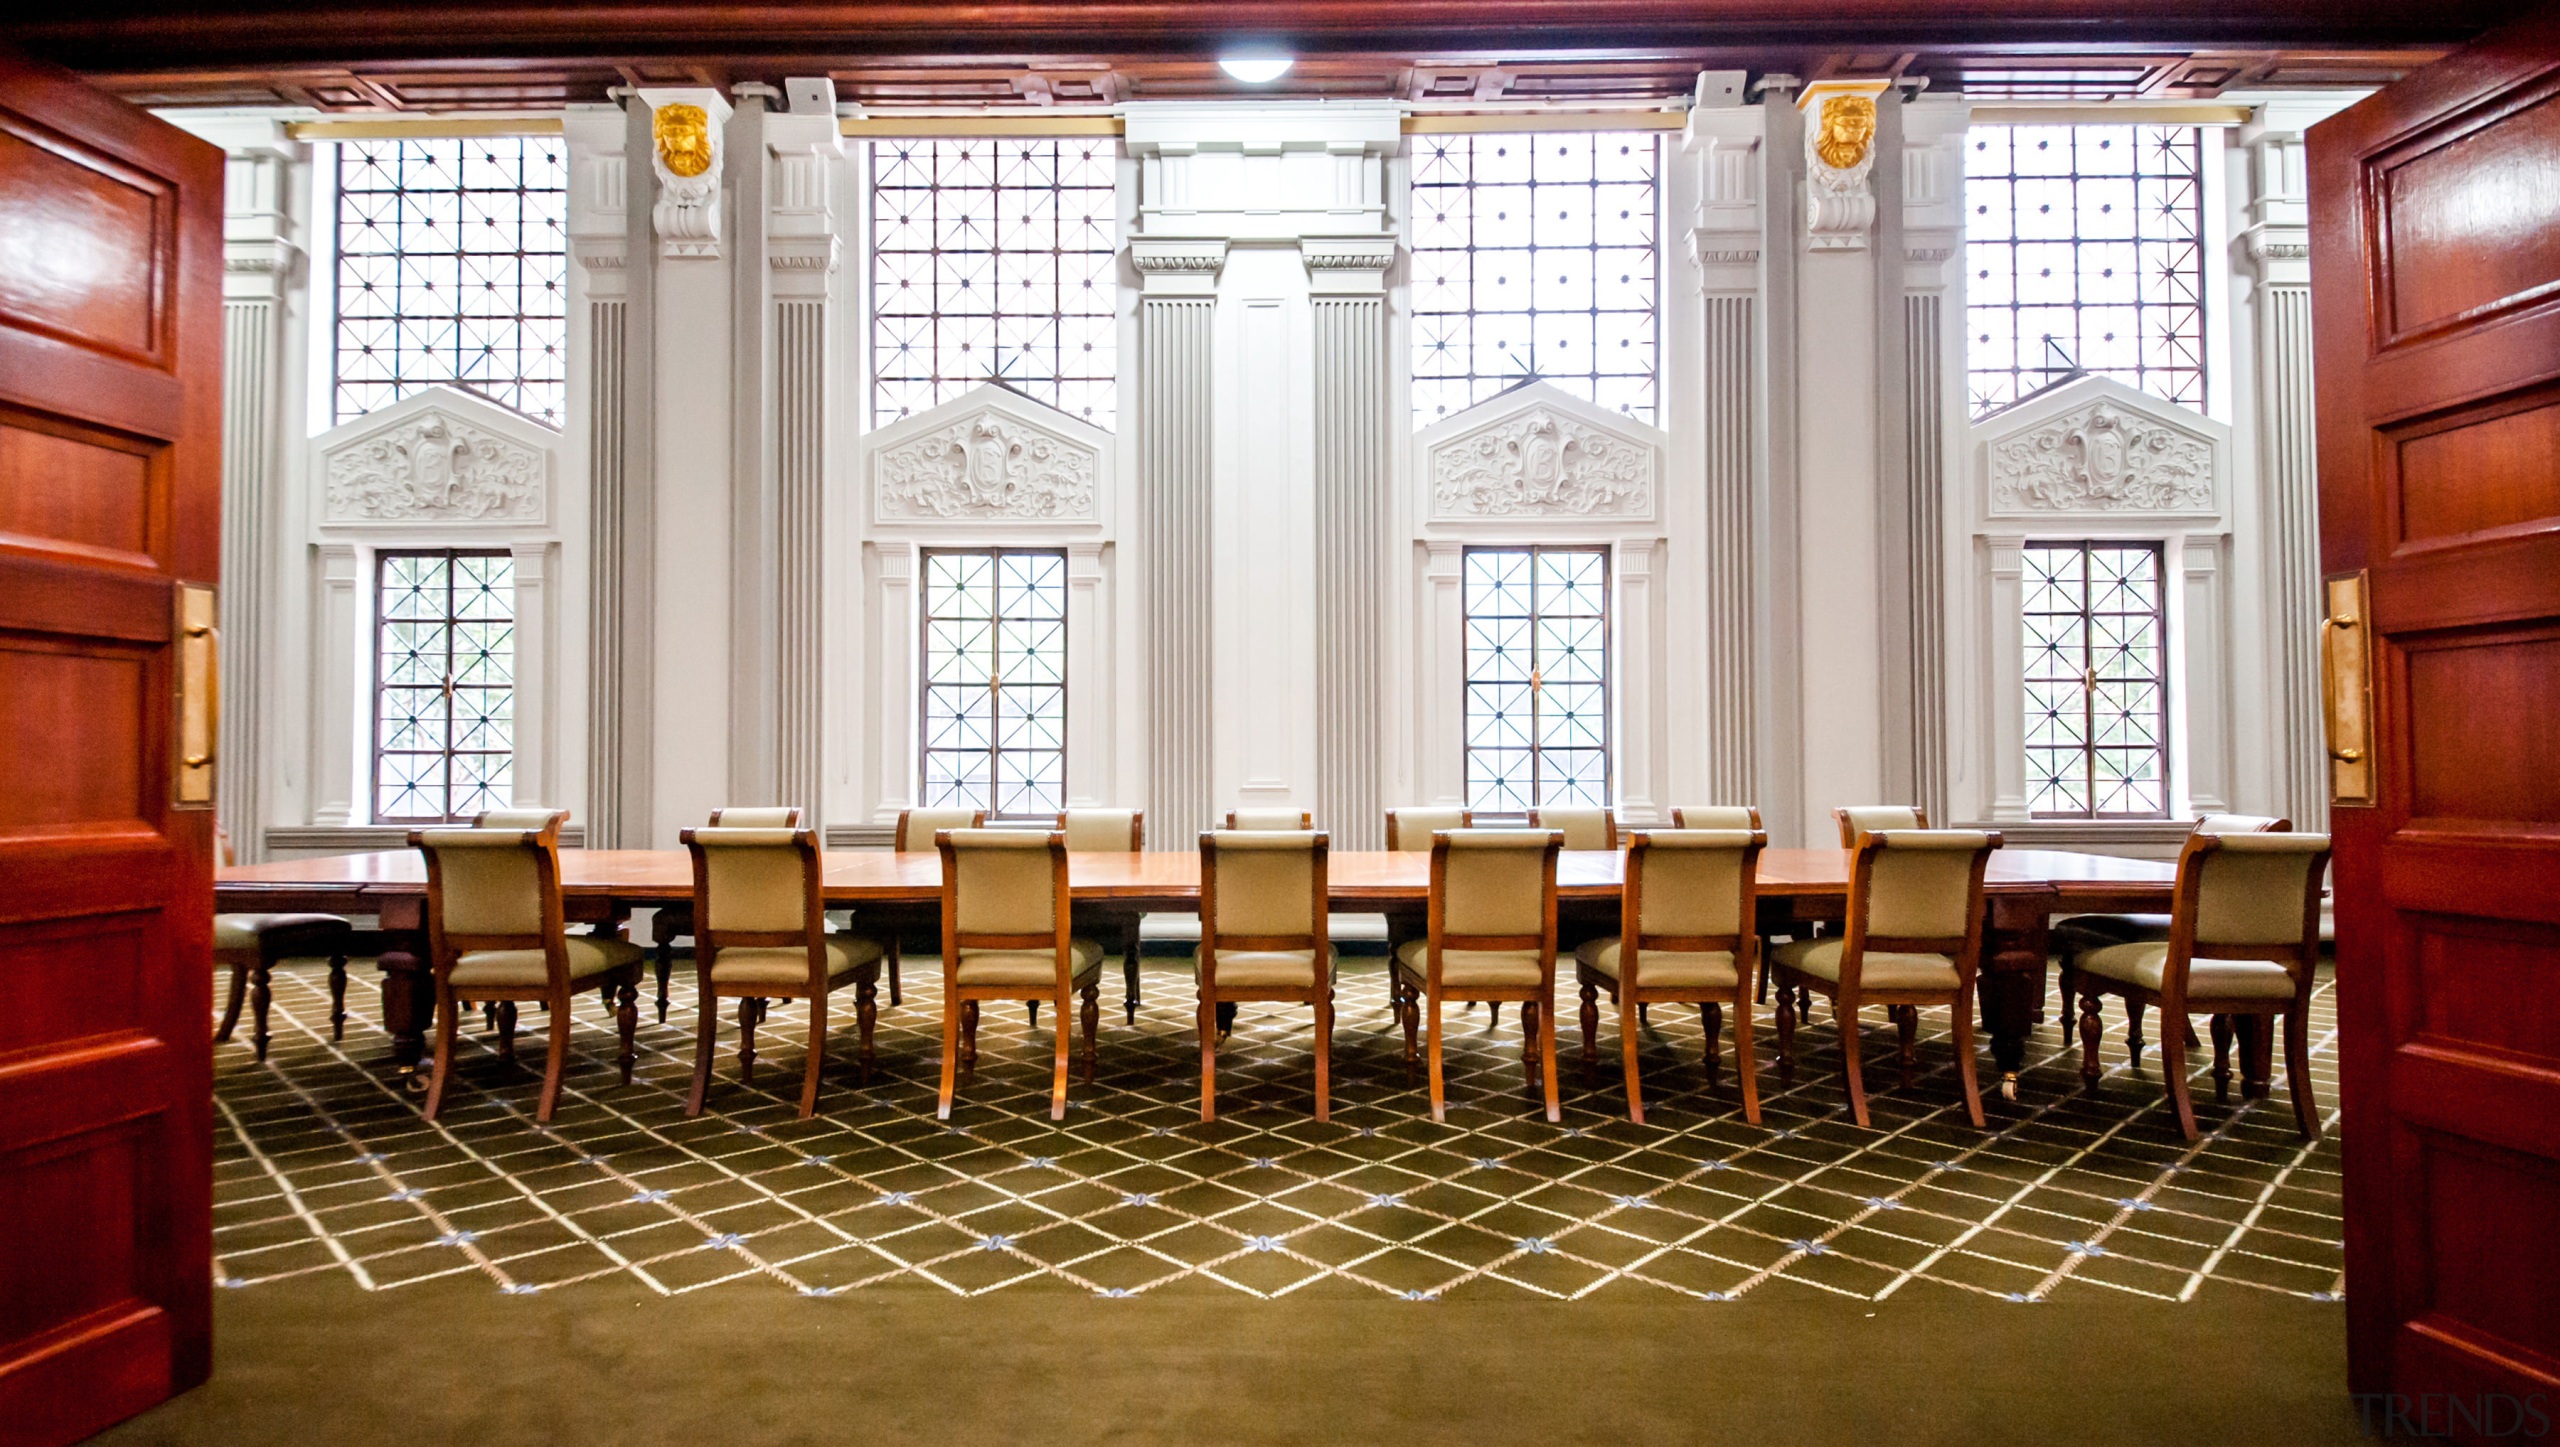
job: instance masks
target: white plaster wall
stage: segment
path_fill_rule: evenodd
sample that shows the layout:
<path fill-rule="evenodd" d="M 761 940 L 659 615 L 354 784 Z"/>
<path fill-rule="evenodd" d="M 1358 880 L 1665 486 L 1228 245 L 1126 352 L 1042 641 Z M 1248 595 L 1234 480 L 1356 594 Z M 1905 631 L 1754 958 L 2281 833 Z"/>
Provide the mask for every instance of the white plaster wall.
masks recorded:
<path fill-rule="evenodd" d="M 1883 733 L 1880 711 L 1881 643 L 1876 473 L 1875 318 L 1871 251 L 1806 252 L 1801 258 L 1797 388 L 1802 488 L 1799 519 L 1804 785 L 1808 819 L 1824 820 L 1833 808 L 1881 798 Z"/>
<path fill-rule="evenodd" d="M 657 272 L 656 577 L 655 641 L 656 749 L 651 843 L 673 848 L 679 830 L 698 824 L 725 803 L 727 777 L 730 472 L 730 257 L 661 259 Z"/>

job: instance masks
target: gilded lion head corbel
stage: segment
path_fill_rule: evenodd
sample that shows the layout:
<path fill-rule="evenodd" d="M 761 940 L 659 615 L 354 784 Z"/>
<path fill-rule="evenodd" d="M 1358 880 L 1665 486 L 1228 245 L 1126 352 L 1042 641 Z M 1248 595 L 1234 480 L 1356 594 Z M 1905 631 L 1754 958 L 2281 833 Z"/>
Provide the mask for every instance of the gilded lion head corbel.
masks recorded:
<path fill-rule="evenodd" d="M 653 133 L 659 159 L 666 170 L 674 176 L 686 178 L 699 177 L 712 168 L 715 158 L 708 114 L 702 107 L 682 102 L 658 106 L 653 113 Z"/>

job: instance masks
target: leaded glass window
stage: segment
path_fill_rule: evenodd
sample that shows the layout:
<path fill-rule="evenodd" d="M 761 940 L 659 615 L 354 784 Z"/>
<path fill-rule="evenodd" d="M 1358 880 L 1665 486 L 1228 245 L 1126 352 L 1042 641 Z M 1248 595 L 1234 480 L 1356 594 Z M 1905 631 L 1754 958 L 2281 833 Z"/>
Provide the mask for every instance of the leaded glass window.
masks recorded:
<path fill-rule="evenodd" d="M 379 822 L 441 822 L 463 820 L 512 802 L 514 647 L 513 557 L 505 552 L 384 552 L 378 559 L 377 710 L 374 757 L 374 816 Z"/>
<path fill-rule="evenodd" d="M 1464 554 L 1463 596 L 1466 661 L 1464 715 L 1467 801 L 1478 812 L 1515 815 L 1541 806 L 1606 806 L 1610 801 L 1608 617 L 1609 569 L 1605 548 L 1471 547 Z"/>
<path fill-rule="evenodd" d="M 1650 425 L 1655 419 L 1658 340 L 1658 140 L 1652 132 L 1437 135 L 1415 137 L 1411 199 L 1414 421 L 1424 427 L 1529 379 L 1540 379 Z"/>
<path fill-rule="evenodd" d="M 553 137 L 346 141 L 338 144 L 333 423 L 360 417 L 433 382 L 461 387 L 554 427 L 562 426 L 565 392 L 565 142 Z"/>
<path fill-rule="evenodd" d="M 873 142 L 872 421 L 875 427 L 926 409 L 993 378 L 1098 427 L 1113 427 L 1116 409 L 1116 143 L 1107 139 L 964 138 Z"/>
<path fill-rule="evenodd" d="M 1051 550 L 929 550 L 924 554 L 923 731 L 921 795 L 924 806 L 981 808 L 997 816 L 1053 815 L 1064 807 L 1066 554 Z"/>
<path fill-rule="evenodd" d="M 2199 411 L 2205 407 L 2202 132 L 2193 126 L 1976 126 L 1967 136 L 1966 241 L 1970 396 L 1977 418 L 2080 370 L 2111 377 Z"/>
<path fill-rule="evenodd" d="M 2040 818 L 2166 818 L 2168 811 L 2168 687 L 2163 552 L 2156 543 L 2028 543 L 2022 551 L 2026 770 L 2029 809 Z"/>

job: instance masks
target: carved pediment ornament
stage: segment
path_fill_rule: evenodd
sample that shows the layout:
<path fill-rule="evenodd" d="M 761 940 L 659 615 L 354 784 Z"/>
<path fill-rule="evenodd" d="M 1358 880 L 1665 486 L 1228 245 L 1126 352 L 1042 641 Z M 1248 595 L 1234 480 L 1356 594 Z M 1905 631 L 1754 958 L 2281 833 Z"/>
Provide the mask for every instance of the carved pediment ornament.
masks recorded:
<path fill-rule="evenodd" d="M 544 514 L 545 458 L 541 452 L 438 412 L 428 413 L 327 457 L 324 516 L 330 523 L 421 520 L 508 522 L 540 521 Z"/>
<path fill-rule="evenodd" d="M 1654 465 L 1651 449 L 1541 406 L 1438 447 L 1430 454 L 1433 512 L 1449 517 L 1578 516 L 1645 516 L 1650 514 Z"/>
<path fill-rule="evenodd" d="M 884 519 L 995 519 L 1085 521 L 1097 519 L 1098 452 L 989 409 L 875 453 L 873 465 L 879 512 Z"/>
<path fill-rule="evenodd" d="M 2000 510 L 2192 512 L 2214 507 L 2212 448 L 2205 440 L 2102 401 L 1993 444 L 1991 456 L 1992 500 Z"/>

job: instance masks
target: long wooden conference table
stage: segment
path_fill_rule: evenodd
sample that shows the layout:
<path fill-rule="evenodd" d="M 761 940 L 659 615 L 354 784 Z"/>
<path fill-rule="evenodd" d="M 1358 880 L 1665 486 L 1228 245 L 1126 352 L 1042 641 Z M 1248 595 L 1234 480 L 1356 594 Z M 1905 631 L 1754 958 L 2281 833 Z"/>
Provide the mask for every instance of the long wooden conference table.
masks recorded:
<path fill-rule="evenodd" d="M 2167 863 L 2058 851 L 2006 848 L 1993 853 L 1985 878 L 1986 933 L 1979 996 L 1982 1022 L 2009 1097 L 2046 996 L 2047 924 L 2056 916 L 2094 912 L 2168 912 L 2175 868 Z M 279 861 L 219 870 L 216 907 L 223 912 L 313 911 L 375 918 L 386 939 L 380 958 L 383 1025 L 393 1040 L 391 1066 L 415 1074 L 433 1021 L 433 993 L 424 940 L 424 864 L 414 849 Z M 561 850 L 563 902 L 572 922 L 615 923 L 633 911 L 690 900 L 692 866 L 683 850 Z M 855 909 L 857 923 L 884 929 L 928 930 L 938 917 L 941 868 L 938 854 L 846 849 L 825 854 L 825 896 L 830 907 Z M 1199 855 L 1187 851 L 1075 853 L 1069 857 L 1071 895 L 1078 909 L 1120 920 L 1138 912 L 1196 913 L 1199 896 Z M 1766 934 L 1844 916 L 1850 855 L 1839 849 L 1768 849 L 1759 860 L 1760 927 Z M 1403 932 L 1419 935 L 1427 904 L 1428 854 L 1344 851 L 1329 855 L 1329 893 L 1336 911 L 1399 916 Z M 1614 929 L 1624 861 L 1622 852 L 1567 851 L 1557 869 L 1560 911 L 1570 927 Z"/>

